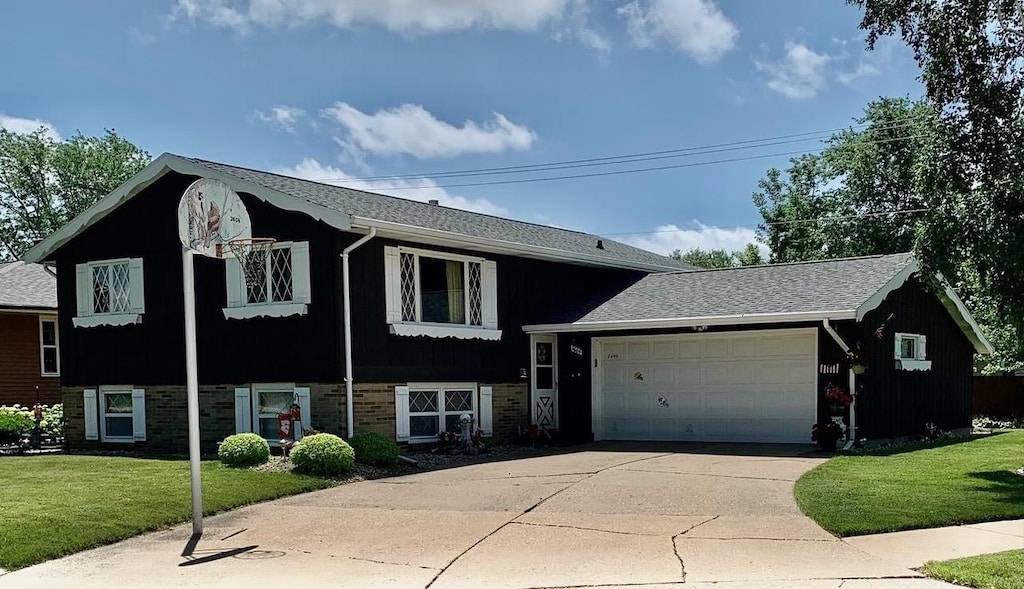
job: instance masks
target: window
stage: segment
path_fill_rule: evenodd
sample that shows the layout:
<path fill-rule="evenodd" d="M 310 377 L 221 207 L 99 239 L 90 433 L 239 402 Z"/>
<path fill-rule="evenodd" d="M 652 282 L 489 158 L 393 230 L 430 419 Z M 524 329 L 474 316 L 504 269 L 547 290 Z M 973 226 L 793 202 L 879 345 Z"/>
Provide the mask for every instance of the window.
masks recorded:
<path fill-rule="evenodd" d="M 497 329 L 496 288 L 496 267 L 494 262 L 478 258 L 410 248 L 385 247 L 385 272 L 387 292 L 386 302 L 388 319 L 392 332 L 398 335 L 419 335 L 491 339 L 500 339 L 500 333 Z"/>
<path fill-rule="evenodd" d="M 235 388 L 235 433 L 256 432 L 275 446 L 280 443 L 279 422 L 280 414 L 291 414 L 293 405 L 299 405 L 299 419 L 293 424 L 294 428 L 289 438 L 297 440 L 302 438 L 302 430 L 312 428 L 310 399 L 311 391 L 310 387 L 302 387 L 289 383 L 263 383 Z"/>
<path fill-rule="evenodd" d="M 89 262 L 76 265 L 77 314 L 72 323 L 77 327 L 92 327 L 100 325 L 124 325 L 139 322 L 144 311 L 144 295 L 143 260 L 138 258 Z"/>
<path fill-rule="evenodd" d="M 286 316 L 306 313 L 310 297 L 309 242 L 287 242 L 276 244 L 266 252 L 262 264 L 258 264 L 244 272 L 236 259 L 226 258 L 227 308 L 223 310 L 226 317 L 238 319 L 265 316 Z"/>
<path fill-rule="evenodd" d="M 463 414 L 469 414 L 476 418 L 476 384 L 460 384 L 458 385 L 417 385 L 409 387 L 408 400 L 408 430 L 410 439 L 421 441 L 436 441 L 439 433 L 443 431 L 457 433 L 461 431 L 460 421 Z"/>
<path fill-rule="evenodd" d="M 129 387 L 101 387 L 99 399 L 100 403 L 100 417 L 101 437 L 102 441 L 113 442 L 135 442 L 136 420 L 136 399 L 143 394 L 141 390 L 136 391 Z"/>
<path fill-rule="evenodd" d="M 926 336 L 918 334 L 896 333 L 894 338 L 895 342 L 895 346 L 894 355 L 897 362 L 897 368 L 904 370 L 929 370 L 931 367 L 931 361 L 927 360 L 926 340 Z"/>
<path fill-rule="evenodd" d="M 44 376 L 59 376 L 59 349 L 57 323 L 56 318 L 40 317 L 40 351 L 41 373 Z"/>
<path fill-rule="evenodd" d="M 290 413 L 291 406 L 295 401 L 293 388 L 275 390 L 257 390 L 255 397 L 257 424 L 256 433 L 269 440 L 276 440 L 280 437 L 278 432 L 279 414 Z"/>

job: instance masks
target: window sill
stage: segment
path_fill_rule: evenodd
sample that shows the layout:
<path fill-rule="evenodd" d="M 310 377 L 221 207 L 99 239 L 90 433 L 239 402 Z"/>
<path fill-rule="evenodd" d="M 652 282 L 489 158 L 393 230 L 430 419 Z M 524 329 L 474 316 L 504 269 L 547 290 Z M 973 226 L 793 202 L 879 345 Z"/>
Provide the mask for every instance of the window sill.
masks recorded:
<path fill-rule="evenodd" d="M 61 375 L 58 373 L 43 373 L 40 375 L 44 378 L 57 378 Z"/>
<path fill-rule="evenodd" d="M 496 341 L 501 339 L 502 331 L 469 326 L 412 324 L 398 323 L 390 325 L 390 332 L 395 335 L 402 336 L 422 336 L 440 338 L 451 337 L 461 339 L 478 339 Z"/>
<path fill-rule="evenodd" d="M 927 371 L 931 369 L 932 361 L 922 360 L 898 360 L 896 362 L 896 367 L 898 370 L 911 371 Z"/>
<path fill-rule="evenodd" d="M 72 318 L 73 327 L 89 328 L 99 326 L 121 326 L 141 323 L 143 314 L 139 313 L 127 313 L 123 314 L 112 314 L 96 315 Z"/>
<path fill-rule="evenodd" d="M 119 437 L 117 438 L 113 438 L 107 437 L 100 440 L 103 443 L 134 443 L 136 440 L 133 438 L 126 438 L 128 437 L 123 438 Z"/>
<path fill-rule="evenodd" d="M 304 303 L 281 303 L 277 304 L 258 305 L 238 307 L 224 308 L 223 312 L 226 319 L 247 319 L 261 317 L 286 317 L 296 315 L 306 315 L 308 310 L 308 305 Z"/>

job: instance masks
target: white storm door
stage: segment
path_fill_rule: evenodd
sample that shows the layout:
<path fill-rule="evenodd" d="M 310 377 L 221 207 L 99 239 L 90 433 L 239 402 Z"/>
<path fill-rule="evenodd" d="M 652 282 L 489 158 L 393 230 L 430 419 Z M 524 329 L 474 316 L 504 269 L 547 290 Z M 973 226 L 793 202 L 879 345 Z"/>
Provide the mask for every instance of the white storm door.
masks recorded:
<path fill-rule="evenodd" d="M 553 430 L 558 428 L 557 395 L 557 382 L 556 335 L 531 335 L 531 389 L 532 423 L 544 429 Z"/>

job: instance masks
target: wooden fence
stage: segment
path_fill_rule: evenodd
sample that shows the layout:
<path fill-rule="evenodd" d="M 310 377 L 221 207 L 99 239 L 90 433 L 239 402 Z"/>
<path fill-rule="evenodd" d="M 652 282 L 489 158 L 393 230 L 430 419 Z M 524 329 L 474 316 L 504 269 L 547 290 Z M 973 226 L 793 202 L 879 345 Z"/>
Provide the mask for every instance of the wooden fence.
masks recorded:
<path fill-rule="evenodd" d="M 1004 418 L 1019 418 L 1024 417 L 1024 377 L 1018 376 L 975 376 L 973 390 L 973 414 Z"/>

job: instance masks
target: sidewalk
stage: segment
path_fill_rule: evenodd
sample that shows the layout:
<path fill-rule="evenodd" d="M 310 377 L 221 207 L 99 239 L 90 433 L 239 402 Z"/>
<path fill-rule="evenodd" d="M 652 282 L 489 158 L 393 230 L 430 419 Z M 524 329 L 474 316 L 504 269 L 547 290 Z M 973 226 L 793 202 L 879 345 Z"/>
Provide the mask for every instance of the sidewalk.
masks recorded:
<path fill-rule="evenodd" d="M 1024 548 L 1024 519 L 986 523 L 850 537 L 842 539 L 848 544 L 872 555 L 915 569 L 932 560 L 945 560 Z"/>

